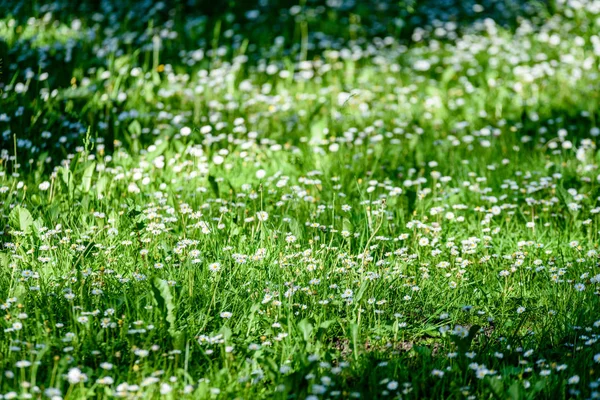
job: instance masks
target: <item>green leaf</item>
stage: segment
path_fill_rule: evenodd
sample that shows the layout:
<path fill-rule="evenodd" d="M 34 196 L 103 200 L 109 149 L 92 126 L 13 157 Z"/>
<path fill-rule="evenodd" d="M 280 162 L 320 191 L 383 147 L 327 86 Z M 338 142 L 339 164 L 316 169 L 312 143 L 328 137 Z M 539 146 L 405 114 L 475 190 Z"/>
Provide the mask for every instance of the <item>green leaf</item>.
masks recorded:
<path fill-rule="evenodd" d="M 73 269 L 78 270 L 79 270 L 83 263 L 83 262 L 88 260 L 95 247 L 94 246 L 95 243 L 92 241 L 86 241 L 81 244 L 85 244 L 85 248 L 83 252 L 81 253 L 79 257 L 77 257 L 73 265 Z"/>
<path fill-rule="evenodd" d="M 507 392 L 508 396 L 509 399 L 514 400 L 519 400 L 523 398 L 522 387 L 521 383 L 518 381 L 514 381 L 510 386 Z"/>
<path fill-rule="evenodd" d="M 37 194 L 32 194 L 30 198 L 30 201 L 32 205 L 37 206 L 41 205 L 42 201 L 41 197 Z"/>
<path fill-rule="evenodd" d="M 223 338 L 226 342 L 227 341 L 232 337 L 232 332 L 230 328 L 224 325 L 219 331 L 223 336 Z"/>
<path fill-rule="evenodd" d="M 129 132 L 134 135 L 140 135 L 142 129 L 140 123 L 136 120 L 135 120 L 131 122 L 128 127 Z"/>
<path fill-rule="evenodd" d="M 83 174 L 81 183 L 80 188 L 83 193 L 88 193 L 91 187 L 92 182 L 92 178 L 96 165 L 95 161 L 91 163 L 91 164 L 86 167 Z"/>
<path fill-rule="evenodd" d="M 167 140 L 163 140 L 158 144 L 155 145 L 153 150 L 147 153 L 146 156 L 147 161 L 151 161 L 162 154 L 168 147 L 169 143 Z"/>
<path fill-rule="evenodd" d="M 502 381 L 498 379 L 492 377 L 488 377 L 486 380 L 490 387 L 495 397 L 499 399 L 505 399 L 504 391 L 504 387 Z"/>
<path fill-rule="evenodd" d="M 468 344 L 470 345 L 471 343 L 474 339 L 481 328 L 482 327 L 478 325 L 474 325 L 470 328 L 468 338 Z"/>
<path fill-rule="evenodd" d="M 358 355 L 358 351 L 360 338 L 360 328 L 359 324 L 355 323 L 350 323 L 350 330 L 351 342 L 352 344 L 355 357 L 359 356 Z"/>
<path fill-rule="evenodd" d="M 169 326 L 168 330 L 170 335 L 174 338 L 177 337 L 177 333 L 175 329 L 175 307 L 172 295 L 169 286 L 166 281 L 156 277 L 152 282 L 152 289 L 154 296 L 154 298 L 159 308 L 162 312 L 165 323 Z"/>
<path fill-rule="evenodd" d="M 363 297 L 368 285 L 366 279 L 361 285 L 355 298 L 355 301 L 357 305 L 362 298 Z"/>
<path fill-rule="evenodd" d="M 568 204 L 570 201 L 570 197 L 571 197 L 567 191 L 561 185 L 557 185 L 555 191 L 556 189 L 556 194 L 560 201 L 564 204 Z"/>
<path fill-rule="evenodd" d="M 467 352 L 470 347 L 472 342 L 476 336 L 477 332 L 482 328 L 478 325 L 473 325 L 469 330 L 468 336 L 463 338 L 456 336 L 450 336 L 457 346 L 458 350 L 462 353 Z"/>
<path fill-rule="evenodd" d="M 319 324 L 319 328 L 324 329 L 326 329 L 337 321 L 333 320 L 327 320 Z"/>
<path fill-rule="evenodd" d="M 227 182 L 230 188 L 231 192 L 231 194 L 232 192 L 234 199 L 237 195 L 236 191 L 232 184 L 228 179 Z"/>
<path fill-rule="evenodd" d="M 302 238 L 303 234 L 303 228 L 301 224 L 299 223 L 297 219 L 292 218 L 289 222 L 289 229 L 298 239 Z"/>
<path fill-rule="evenodd" d="M 219 187 L 214 176 L 210 175 L 208 177 L 209 184 L 210 184 L 212 189 L 215 194 L 216 197 L 219 198 Z"/>
<path fill-rule="evenodd" d="M 448 67 L 443 73 L 440 80 L 442 83 L 446 84 L 455 76 L 456 72 L 454 68 L 452 67 Z"/>
<path fill-rule="evenodd" d="M 537 381 L 529 391 L 527 398 L 530 399 L 534 399 L 538 396 L 535 396 L 544 389 L 546 385 L 547 381 L 546 379 L 542 379 L 542 380 Z"/>
<path fill-rule="evenodd" d="M 186 153 L 186 151 L 189 146 L 179 141 L 174 141 L 173 144 L 174 148 L 177 153 Z"/>
<path fill-rule="evenodd" d="M 238 236 L 240 233 L 240 229 L 238 225 L 234 223 L 231 224 L 230 232 L 230 236 Z"/>
<path fill-rule="evenodd" d="M 38 234 L 41 232 L 42 227 L 44 227 L 44 223 L 42 219 L 41 218 L 37 218 L 34 222 L 33 220 L 32 228 L 35 233 Z"/>
<path fill-rule="evenodd" d="M 60 167 L 59 169 L 61 178 L 66 187 L 69 194 L 70 196 L 71 194 L 74 186 L 73 181 L 73 173 L 69 169 L 64 167 Z"/>
<path fill-rule="evenodd" d="M 28 291 L 23 284 L 18 284 L 13 290 L 11 297 L 15 297 L 18 299 L 24 299 L 27 294 Z"/>
<path fill-rule="evenodd" d="M 108 183 L 109 182 L 107 177 L 103 176 L 98 180 L 98 181 L 96 185 L 96 192 L 98 197 L 103 196 Z"/>
<path fill-rule="evenodd" d="M 174 339 L 174 348 L 178 350 L 183 350 L 185 347 L 187 338 L 186 331 L 182 329 L 173 333 L 172 334 L 172 335 Z"/>
<path fill-rule="evenodd" d="M 313 329 L 313 325 L 309 323 L 310 322 L 306 319 L 302 319 L 298 324 L 298 328 L 301 332 L 305 341 L 308 342 L 310 338 Z"/>
<path fill-rule="evenodd" d="M 14 229 L 16 229 L 26 233 L 30 232 L 31 225 L 33 224 L 33 219 L 29 211 L 23 207 L 17 205 L 13 209 L 9 215 L 9 225 Z"/>
<path fill-rule="evenodd" d="M 310 143 L 316 145 L 320 145 L 324 135 L 324 130 L 327 126 L 327 119 L 323 118 L 321 119 L 316 121 L 311 124 L 311 138 Z"/>
<path fill-rule="evenodd" d="M 432 350 L 427 346 L 414 346 L 413 349 L 415 352 L 423 357 L 427 358 L 431 356 L 432 352 Z"/>
<path fill-rule="evenodd" d="M 344 218 L 343 221 L 343 227 L 342 227 L 344 231 L 353 232 L 353 226 L 351 222 L 348 218 Z"/>
<path fill-rule="evenodd" d="M 3 252 L 0 252 L 0 266 L 3 267 L 7 267 L 10 261 L 10 258 L 8 254 Z"/>

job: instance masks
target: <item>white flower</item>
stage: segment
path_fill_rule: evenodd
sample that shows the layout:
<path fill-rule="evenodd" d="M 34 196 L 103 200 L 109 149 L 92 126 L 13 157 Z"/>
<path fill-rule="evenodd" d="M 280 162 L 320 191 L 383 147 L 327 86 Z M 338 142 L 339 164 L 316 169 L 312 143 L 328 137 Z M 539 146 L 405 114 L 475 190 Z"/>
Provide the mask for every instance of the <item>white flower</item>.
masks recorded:
<path fill-rule="evenodd" d="M 38 187 L 39 187 L 40 190 L 45 191 L 49 189 L 50 187 L 50 183 L 47 181 L 43 181 L 45 182 L 40 183 Z"/>
<path fill-rule="evenodd" d="M 104 362 L 100 364 L 100 367 L 105 370 L 111 370 L 113 368 L 113 364 L 106 362 Z"/>
<path fill-rule="evenodd" d="M 259 221 L 266 221 L 268 219 L 269 215 L 268 213 L 264 211 L 261 211 L 257 213 L 256 216 Z"/>
<path fill-rule="evenodd" d="M 297 240 L 296 236 L 292 235 L 287 235 L 285 239 L 287 243 L 293 243 Z"/>
<path fill-rule="evenodd" d="M 442 378 L 444 376 L 444 372 L 440 370 L 436 369 L 435 369 L 432 371 L 432 375 L 437 377 Z"/>
<path fill-rule="evenodd" d="M 180 134 L 185 137 L 190 135 L 191 133 L 191 128 L 186 126 L 180 129 Z"/>
<path fill-rule="evenodd" d="M 139 188 L 134 182 L 131 182 L 128 186 L 128 192 L 133 193 L 140 193 L 141 190 Z"/>
<path fill-rule="evenodd" d="M 232 313 L 230 312 L 221 312 L 220 315 L 221 318 L 228 319 L 232 317 Z"/>
<path fill-rule="evenodd" d="M 70 384 L 76 384 L 82 382 L 86 382 L 88 378 L 87 377 L 79 368 L 72 368 L 68 371 L 67 378 L 67 379 Z"/>
<path fill-rule="evenodd" d="M 343 92 L 339 92 L 337 98 L 338 106 L 343 106 L 352 96 L 352 94 L 351 93 Z"/>
<path fill-rule="evenodd" d="M 149 378 L 145 378 L 140 384 L 141 387 L 146 387 L 154 384 L 159 382 L 159 379 L 156 377 L 147 377 Z"/>
<path fill-rule="evenodd" d="M 31 366 L 31 362 L 27 360 L 23 360 L 16 362 L 15 365 L 18 368 L 25 368 Z"/>
<path fill-rule="evenodd" d="M 160 387 L 160 391 L 161 395 L 165 395 L 169 394 L 172 390 L 172 388 L 169 384 L 165 383 L 162 383 Z"/>
<path fill-rule="evenodd" d="M 97 382 L 98 384 L 110 386 L 111 385 L 114 383 L 114 379 L 108 375 L 97 380 Z"/>
<path fill-rule="evenodd" d="M 266 175 L 266 171 L 262 169 L 260 169 L 256 171 L 256 178 L 261 179 L 263 179 Z"/>

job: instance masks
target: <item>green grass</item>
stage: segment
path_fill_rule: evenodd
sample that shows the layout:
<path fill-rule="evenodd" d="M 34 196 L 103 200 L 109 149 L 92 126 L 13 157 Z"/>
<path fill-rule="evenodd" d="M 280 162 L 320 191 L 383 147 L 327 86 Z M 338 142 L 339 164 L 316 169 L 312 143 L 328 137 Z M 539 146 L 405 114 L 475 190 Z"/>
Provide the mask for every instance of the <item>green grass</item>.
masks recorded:
<path fill-rule="evenodd" d="M 600 398 L 600 303 L 598 106 L 600 8 L 597 1 L 490 2 L 278 1 L 224 3 L 222 9 L 206 2 L 122 2 L 84 3 L 0 2 L 0 133 L 0 204 L 3 220 L 0 266 L 0 398 L 105 398 L 375 399 L 469 399 Z"/>

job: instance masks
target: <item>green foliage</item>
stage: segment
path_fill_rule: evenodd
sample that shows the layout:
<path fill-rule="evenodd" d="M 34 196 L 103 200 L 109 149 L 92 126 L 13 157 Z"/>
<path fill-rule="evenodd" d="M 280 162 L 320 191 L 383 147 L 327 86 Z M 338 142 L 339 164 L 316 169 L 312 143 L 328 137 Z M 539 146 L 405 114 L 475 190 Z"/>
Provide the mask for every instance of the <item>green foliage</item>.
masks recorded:
<path fill-rule="evenodd" d="M 167 282 L 157 277 L 152 282 L 152 290 L 154 295 L 154 299 L 164 319 L 165 325 L 167 325 L 169 333 L 172 337 L 176 337 L 178 333 L 176 329 L 176 314 L 175 316 L 176 309 L 172 294 L 168 285 Z"/>
<path fill-rule="evenodd" d="M 31 228 L 34 222 L 33 218 L 30 212 L 25 208 L 19 205 L 13 208 L 9 215 L 8 221 L 10 226 L 14 229 L 19 230 L 25 233 L 31 233 Z"/>
<path fill-rule="evenodd" d="M 0 55 L 5 56 L 0 77 L 0 206 L 4 220 L 0 256 L 0 399 L 19 398 L 346 399 L 520 399 L 598 398 L 600 258 L 599 97 L 597 88 L 600 54 L 598 7 L 592 0 L 552 2 L 526 1 L 273 0 L 250 2 L 78 2 L 57 0 L 52 3 L 13 1 L 0 6 Z"/>

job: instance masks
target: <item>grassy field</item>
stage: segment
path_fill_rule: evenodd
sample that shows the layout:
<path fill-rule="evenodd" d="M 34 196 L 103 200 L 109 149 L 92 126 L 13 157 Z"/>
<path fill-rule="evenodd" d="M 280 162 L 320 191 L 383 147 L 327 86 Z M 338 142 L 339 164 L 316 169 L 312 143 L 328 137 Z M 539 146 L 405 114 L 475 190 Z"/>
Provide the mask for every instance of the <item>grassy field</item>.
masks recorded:
<path fill-rule="evenodd" d="M 0 199 L 2 244 L 0 254 L 0 399 L 158 398 L 177 399 L 533 399 L 600 398 L 600 307 L 599 198 L 600 0 L 496 1 L 289 0 L 153 2 L 149 1 L 55 2 L 0 0 Z"/>

